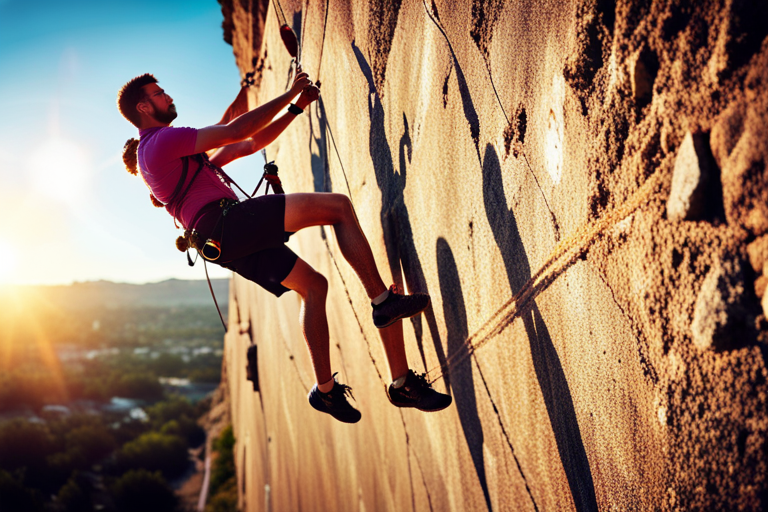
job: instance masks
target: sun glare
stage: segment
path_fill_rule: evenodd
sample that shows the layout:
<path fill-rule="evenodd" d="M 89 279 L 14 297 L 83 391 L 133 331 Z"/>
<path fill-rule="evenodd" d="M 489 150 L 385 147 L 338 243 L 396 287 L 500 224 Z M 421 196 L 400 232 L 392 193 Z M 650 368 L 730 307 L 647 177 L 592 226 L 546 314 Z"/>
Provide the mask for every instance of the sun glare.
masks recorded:
<path fill-rule="evenodd" d="M 30 163 L 35 189 L 44 195 L 71 205 L 74 205 L 83 198 L 88 182 L 90 164 L 87 153 L 77 144 L 61 137 L 52 137 L 46 141 L 36 150 Z"/>
<path fill-rule="evenodd" d="M 0 238 L 0 284 L 6 284 L 14 274 L 16 268 L 17 260 L 15 249 L 8 243 Z"/>

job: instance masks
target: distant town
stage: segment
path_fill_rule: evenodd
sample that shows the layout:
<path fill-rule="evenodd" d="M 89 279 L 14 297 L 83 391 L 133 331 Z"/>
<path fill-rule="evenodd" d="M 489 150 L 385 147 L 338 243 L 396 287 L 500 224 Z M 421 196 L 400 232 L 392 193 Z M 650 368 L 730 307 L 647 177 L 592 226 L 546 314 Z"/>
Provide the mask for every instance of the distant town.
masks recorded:
<path fill-rule="evenodd" d="M 220 381 L 224 332 L 205 281 L 169 281 L 144 285 L 99 282 L 50 287 L 17 287 L 2 290 L 0 299 L 0 492 L 28 504 L 28 510 L 129 510 L 132 489 L 158 493 L 157 502 L 169 510 L 181 507 L 177 492 L 195 471 L 206 435 L 198 423 Z M 213 280 L 223 315 L 227 312 L 228 280 Z"/>

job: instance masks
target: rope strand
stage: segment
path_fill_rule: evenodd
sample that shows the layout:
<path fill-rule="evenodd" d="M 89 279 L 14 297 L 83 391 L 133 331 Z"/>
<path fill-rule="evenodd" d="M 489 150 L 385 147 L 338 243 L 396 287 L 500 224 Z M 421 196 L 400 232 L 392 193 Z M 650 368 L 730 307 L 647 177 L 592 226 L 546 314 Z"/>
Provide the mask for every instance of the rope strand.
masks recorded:
<path fill-rule="evenodd" d="M 288 23 L 281 5 L 280 0 L 273 0 L 273 5 L 275 9 L 276 15 L 278 17 L 278 21 L 281 25 L 286 24 Z"/>
<path fill-rule="evenodd" d="M 648 201 L 652 193 L 662 181 L 664 173 L 658 168 L 624 204 L 599 219 L 583 225 L 572 235 L 558 244 L 545 262 L 517 293 L 504 303 L 484 324 L 465 340 L 462 346 L 467 349 L 447 359 L 444 364 L 437 366 L 426 372 L 435 376 L 429 379 L 431 384 L 440 378 L 449 370 L 472 355 L 482 346 L 505 330 L 513 321 L 527 311 L 534 300 L 574 263 L 585 256 L 598 236 L 628 217 L 637 209 Z"/>

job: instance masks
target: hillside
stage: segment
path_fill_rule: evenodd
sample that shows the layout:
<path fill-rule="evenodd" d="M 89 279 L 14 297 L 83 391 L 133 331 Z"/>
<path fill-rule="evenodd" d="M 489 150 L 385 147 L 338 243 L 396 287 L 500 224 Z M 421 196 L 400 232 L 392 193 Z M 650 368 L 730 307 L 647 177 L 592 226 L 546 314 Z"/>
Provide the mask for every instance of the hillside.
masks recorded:
<path fill-rule="evenodd" d="M 0 299 L 11 298 L 15 293 L 20 296 L 33 295 L 44 299 L 54 305 L 66 309 L 84 309 L 98 307 L 103 307 L 111 309 L 123 307 L 160 306 L 168 307 L 181 306 L 201 306 L 210 305 L 214 308 L 207 282 L 203 280 L 186 280 L 170 279 L 161 282 L 141 284 L 118 283 L 106 281 L 76 282 L 70 285 L 42 286 L 20 286 L 5 290 Z M 219 303 L 226 305 L 228 298 L 229 279 L 212 279 L 211 282 Z"/>

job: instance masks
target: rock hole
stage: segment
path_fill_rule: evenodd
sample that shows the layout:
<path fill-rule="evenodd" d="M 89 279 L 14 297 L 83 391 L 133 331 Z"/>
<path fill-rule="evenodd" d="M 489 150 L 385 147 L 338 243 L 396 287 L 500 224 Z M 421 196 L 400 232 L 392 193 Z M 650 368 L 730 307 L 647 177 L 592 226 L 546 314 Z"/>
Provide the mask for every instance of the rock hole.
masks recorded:
<path fill-rule="evenodd" d="M 520 142 L 523 143 L 525 142 L 525 137 L 527 129 L 527 116 L 526 111 L 522 103 L 518 107 L 516 113 L 517 137 Z"/>
<path fill-rule="evenodd" d="M 568 84 L 578 92 L 584 93 L 590 88 L 597 72 L 603 66 L 604 46 L 608 47 L 608 33 L 612 32 L 613 22 L 615 18 L 613 2 L 604 1 L 597 5 L 593 2 L 587 1 L 582 1 L 576 10 L 576 43 L 567 60 L 564 70 L 564 75 Z"/>
<path fill-rule="evenodd" d="M 609 32 L 613 32 L 615 22 L 615 18 L 616 4 L 615 0 L 598 0 L 597 5 L 597 10 L 602 16 L 602 20 Z"/>
<path fill-rule="evenodd" d="M 646 45 L 640 52 L 630 71 L 632 90 L 638 112 L 642 110 L 651 103 L 653 95 L 653 88 L 659 69 L 658 55 Z"/>
<path fill-rule="evenodd" d="M 744 457 L 746 449 L 746 444 L 749 434 L 749 433 L 746 429 L 742 429 L 739 433 L 737 440 L 737 448 L 739 457 Z"/>
<path fill-rule="evenodd" d="M 527 114 L 524 106 L 521 102 L 517 108 L 514 116 L 504 131 L 504 140 L 506 156 L 512 151 L 515 158 L 517 158 L 522 150 L 522 146 L 524 143 L 527 130 Z"/>
<path fill-rule="evenodd" d="M 679 251 L 676 249 L 674 249 L 672 255 L 672 264 L 673 268 L 677 269 L 679 267 L 683 260 L 683 254 Z"/>
<path fill-rule="evenodd" d="M 685 12 L 683 6 L 673 3 L 670 7 L 668 16 L 663 19 L 661 26 L 662 38 L 666 41 L 671 41 L 676 37 L 678 33 L 684 30 L 687 25 L 690 18 L 690 14 Z"/>
<path fill-rule="evenodd" d="M 731 2 L 730 7 L 730 12 L 726 22 L 725 53 L 729 62 L 723 64 L 723 74 L 727 76 L 732 71 L 748 63 L 754 54 L 759 51 L 768 33 L 768 5 L 764 2 Z"/>

